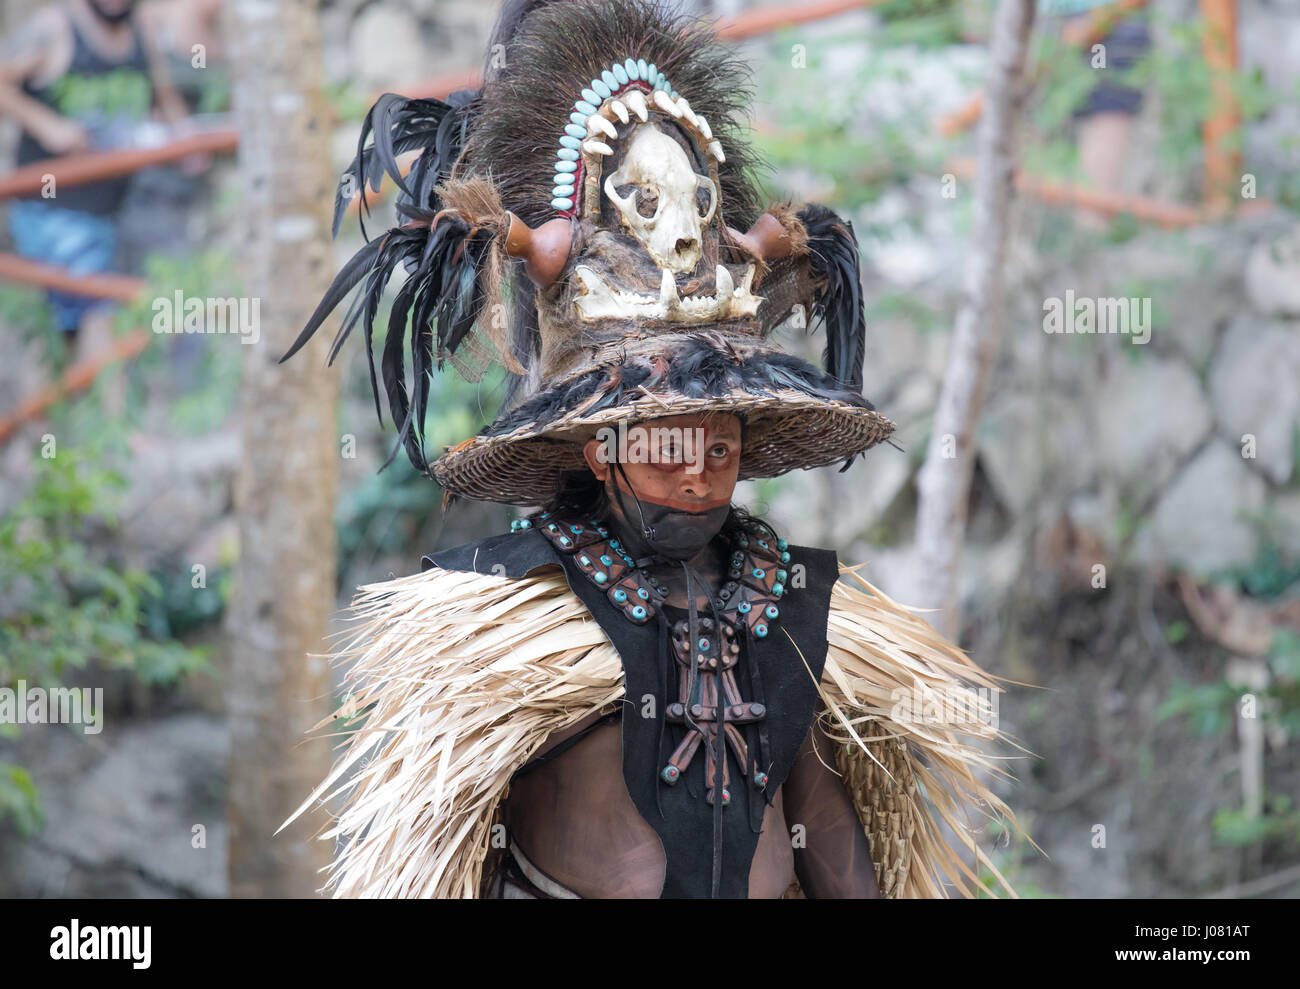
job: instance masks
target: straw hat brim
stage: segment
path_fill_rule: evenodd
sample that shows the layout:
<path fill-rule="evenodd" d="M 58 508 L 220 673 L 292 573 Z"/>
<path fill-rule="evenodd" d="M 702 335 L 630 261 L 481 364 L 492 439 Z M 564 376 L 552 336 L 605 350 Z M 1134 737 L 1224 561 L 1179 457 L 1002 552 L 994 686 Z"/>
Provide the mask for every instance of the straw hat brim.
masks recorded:
<path fill-rule="evenodd" d="M 874 409 L 817 397 L 790 388 L 761 393 L 739 390 L 722 395 L 696 398 L 676 394 L 662 395 L 648 392 L 620 405 L 590 412 L 579 409 L 544 423 L 530 423 L 496 435 L 479 435 L 452 448 L 432 466 L 434 478 L 449 493 L 478 500 L 525 506 L 544 505 L 554 493 L 564 472 L 586 468 L 581 446 L 603 428 L 679 415 L 717 412 L 738 415 L 747 422 L 738 478 L 743 479 L 774 477 L 792 470 L 825 466 L 855 456 L 885 440 L 896 428 L 894 423 Z"/>

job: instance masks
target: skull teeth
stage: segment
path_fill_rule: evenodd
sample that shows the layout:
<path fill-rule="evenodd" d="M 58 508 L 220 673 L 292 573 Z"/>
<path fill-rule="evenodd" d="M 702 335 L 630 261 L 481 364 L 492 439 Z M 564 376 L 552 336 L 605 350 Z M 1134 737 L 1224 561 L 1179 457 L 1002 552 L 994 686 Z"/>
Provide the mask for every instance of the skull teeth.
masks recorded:
<path fill-rule="evenodd" d="M 619 119 L 621 123 L 626 125 L 630 119 L 627 108 L 620 100 L 613 100 L 610 104 L 611 109 Z"/>
<path fill-rule="evenodd" d="M 584 319 L 616 318 L 621 319 L 655 319 L 681 323 L 698 323 L 713 320 L 754 316 L 762 299 L 751 294 L 750 289 L 754 275 L 754 265 L 747 266 L 740 289 L 735 289 L 731 273 L 720 264 L 716 271 L 717 289 L 714 295 L 679 296 L 673 272 L 663 268 L 659 295 L 654 295 L 611 288 L 601 275 L 585 265 L 581 265 L 575 270 L 583 290 L 574 301 Z"/>
<path fill-rule="evenodd" d="M 653 100 L 655 104 L 659 109 L 675 118 L 681 118 L 683 114 L 681 108 L 675 103 L 672 100 L 667 93 L 662 90 L 656 90 L 653 95 Z"/>
<path fill-rule="evenodd" d="M 677 291 L 674 274 L 666 268 L 662 270 L 661 285 L 659 301 L 666 311 L 670 313 L 674 311 L 681 302 Z"/>
<path fill-rule="evenodd" d="M 719 299 L 728 299 L 732 296 L 734 288 L 733 280 L 729 271 L 724 265 L 719 264 L 716 269 L 716 297 Z"/>
<path fill-rule="evenodd" d="M 642 122 L 648 121 L 648 109 L 644 96 L 639 90 L 633 89 L 624 96 L 626 103 Z"/>
<path fill-rule="evenodd" d="M 582 145 L 583 150 L 589 153 L 602 155 L 603 156 L 608 156 L 613 154 L 612 148 L 603 142 L 592 140 L 584 141 Z"/>
<path fill-rule="evenodd" d="M 708 145 L 708 151 L 717 159 L 719 163 L 725 163 L 725 156 L 719 141 L 713 140 Z"/>
<path fill-rule="evenodd" d="M 618 139 L 618 134 L 612 123 L 598 112 L 588 117 L 587 124 L 587 129 L 589 134 L 594 135 L 601 132 L 612 139 Z"/>
<path fill-rule="evenodd" d="M 697 115 L 696 120 L 697 126 L 705 141 L 711 141 L 713 138 L 711 128 L 706 119 L 702 116 Z"/>

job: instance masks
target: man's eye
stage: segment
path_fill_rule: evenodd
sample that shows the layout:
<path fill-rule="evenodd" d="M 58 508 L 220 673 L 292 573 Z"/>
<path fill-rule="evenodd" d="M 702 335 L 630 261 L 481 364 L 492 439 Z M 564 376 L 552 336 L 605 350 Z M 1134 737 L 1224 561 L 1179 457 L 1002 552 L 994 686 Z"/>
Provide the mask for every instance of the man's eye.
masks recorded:
<path fill-rule="evenodd" d="M 728 456 L 730 452 L 729 448 L 724 445 L 720 444 L 711 449 L 711 455 L 716 457 L 723 458 Z"/>

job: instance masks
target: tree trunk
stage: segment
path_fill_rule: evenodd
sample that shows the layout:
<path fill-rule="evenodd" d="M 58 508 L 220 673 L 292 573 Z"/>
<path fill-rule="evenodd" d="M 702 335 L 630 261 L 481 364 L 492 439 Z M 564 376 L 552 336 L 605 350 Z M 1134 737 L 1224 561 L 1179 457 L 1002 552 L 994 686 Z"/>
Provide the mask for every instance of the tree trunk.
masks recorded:
<path fill-rule="evenodd" d="M 227 37 L 231 38 L 235 112 L 241 137 L 239 153 L 243 222 L 241 247 L 245 293 L 260 305 L 260 339 L 242 349 L 241 419 L 242 453 L 235 494 L 241 544 L 225 631 L 231 658 L 228 689 L 230 735 L 229 876 L 232 897 L 297 897 L 313 895 L 324 881 L 317 873 L 331 858 L 327 843 L 310 839 L 319 823 L 302 819 L 276 838 L 273 833 L 329 771 L 330 753 L 326 740 L 304 741 L 303 732 L 330 714 L 330 681 L 327 661 L 307 656 L 325 652 L 324 637 L 335 602 L 336 552 L 333 518 L 338 462 L 335 376 L 324 366 L 329 334 L 322 333 L 287 365 L 276 363 L 307 320 L 331 279 L 329 212 L 333 188 L 316 0 L 237 0 L 225 6 Z"/>
<path fill-rule="evenodd" d="M 964 273 L 964 291 L 924 464 L 918 476 L 919 500 L 916 536 L 917 604 L 940 610 L 929 618 L 941 632 L 955 637 L 959 629 L 960 601 L 959 569 L 974 461 L 974 434 L 998 348 L 997 320 L 1000 309 L 1017 152 L 1016 137 L 1027 89 L 1025 68 L 1035 9 L 1034 0 L 1000 0 L 991 31 L 991 47 L 983 113 L 978 133 L 971 250 Z"/>

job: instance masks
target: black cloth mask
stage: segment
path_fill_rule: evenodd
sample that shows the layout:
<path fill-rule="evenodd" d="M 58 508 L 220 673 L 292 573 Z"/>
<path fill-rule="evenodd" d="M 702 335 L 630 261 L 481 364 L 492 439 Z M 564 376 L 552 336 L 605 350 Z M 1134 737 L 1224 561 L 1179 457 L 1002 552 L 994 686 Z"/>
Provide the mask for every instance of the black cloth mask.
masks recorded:
<path fill-rule="evenodd" d="M 634 556 L 658 556 L 671 561 L 689 560 L 705 549 L 722 528 L 730 511 L 730 504 L 724 504 L 703 512 L 693 513 L 644 499 L 637 495 L 621 465 L 616 463 L 615 467 L 619 472 L 636 505 L 635 514 L 629 512 L 625 503 L 623 490 L 617 483 L 613 484 L 614 494 L 630 530 L 627 541 Z"/>

